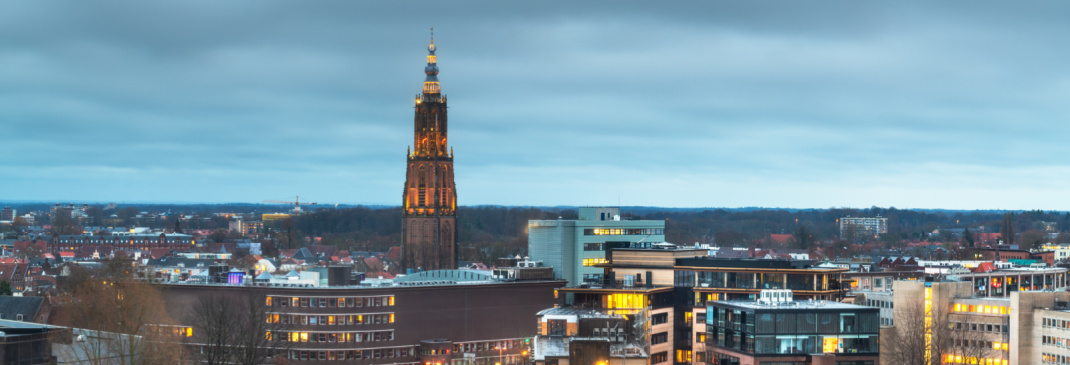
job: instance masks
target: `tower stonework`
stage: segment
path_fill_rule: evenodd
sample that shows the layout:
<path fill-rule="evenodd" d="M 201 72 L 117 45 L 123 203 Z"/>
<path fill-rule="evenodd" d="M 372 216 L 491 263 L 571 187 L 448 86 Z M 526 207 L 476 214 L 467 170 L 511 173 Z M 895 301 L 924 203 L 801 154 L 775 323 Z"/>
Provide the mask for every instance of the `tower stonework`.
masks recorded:
<path fill-rule="evenodd" d="M 424 270 L 457 269 L 456 228 L 456 189 L 454 178 L 452 149 L 448 147 L 447 134 L 448 126 L 446 97 L 441 94 L 437 77 L 438 71 L 435 53 L 436 48 L 432 38 L 425 72 L 426 77 L 421 95 L 417 96 L 415 102 L 414 143 L 408 153 L 406 180 L 403 191 L 402 264 L 407 269 Z"/>

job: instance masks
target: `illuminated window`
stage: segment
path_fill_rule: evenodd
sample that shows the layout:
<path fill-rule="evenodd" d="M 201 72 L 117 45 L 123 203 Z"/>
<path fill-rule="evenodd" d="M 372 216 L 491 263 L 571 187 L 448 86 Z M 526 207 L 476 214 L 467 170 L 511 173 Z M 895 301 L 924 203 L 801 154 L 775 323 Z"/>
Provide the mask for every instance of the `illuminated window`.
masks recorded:
<path fill-rule="evenodd" d="M 839 346 L 839 339 L 835 337 L 824 337 L 822 345 L 823 352 L 827 353 L 831 353 L 835 352 Z"/>
<path fill-rule="evenodd" d="M 646 296 L 642 294 L 637 294 L 622 293 L 618 294 L 611 294 L 602 296 L 605 308 L 610 309 L 640 309 L 646 307 Z"/>
<path fill-rule="evenodd" d="M 394 296 L 390 296 L 389 299 L 389 306 L 394 306 L 395 304 L 394 300 Z"/>
<path fill-rule="evenodd" d="M 604 258 L 585 258 L 587 259 L 583 259 L 583 266 L 593 266 L 599 264 L 603 264 L 608 263 L 608 260 Z"/>

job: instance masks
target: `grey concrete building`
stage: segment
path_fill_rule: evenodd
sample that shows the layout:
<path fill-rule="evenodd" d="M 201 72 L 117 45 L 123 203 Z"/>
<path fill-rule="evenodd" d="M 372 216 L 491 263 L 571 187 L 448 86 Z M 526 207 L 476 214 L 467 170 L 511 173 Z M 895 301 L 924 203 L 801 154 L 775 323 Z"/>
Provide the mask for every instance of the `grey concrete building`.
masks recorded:
<path fill-rule="evenodd" d="M 595 207 L 579 208 L 579 220 L 530 220 L 528 225 L 529 251 L 532 260 L 543 261 L 544 265 L 553 267 L 555 277 L 566 280 L 573 286 L 583 282 L 601 282 L 604 270 L 594 265 L 607 263 L 607 252 L 616 248 L 641 248 L 665 241 L 664 230 L 665 222 L 660 220 L 621 220 L 619 208 Z"/>

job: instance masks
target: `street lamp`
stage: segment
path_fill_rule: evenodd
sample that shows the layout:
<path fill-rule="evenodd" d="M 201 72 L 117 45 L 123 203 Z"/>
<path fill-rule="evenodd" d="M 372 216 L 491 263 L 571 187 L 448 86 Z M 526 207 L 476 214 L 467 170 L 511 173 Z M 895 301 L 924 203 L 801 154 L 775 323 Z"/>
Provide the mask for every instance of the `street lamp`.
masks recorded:
<path fill-rule="evenodd" d="M 502 365 L 502 354 L 503 346 L 499 345 L 498 344 L 497 348 L 499 351 L 499 361 L 495 364 L 498 365 Z"/>

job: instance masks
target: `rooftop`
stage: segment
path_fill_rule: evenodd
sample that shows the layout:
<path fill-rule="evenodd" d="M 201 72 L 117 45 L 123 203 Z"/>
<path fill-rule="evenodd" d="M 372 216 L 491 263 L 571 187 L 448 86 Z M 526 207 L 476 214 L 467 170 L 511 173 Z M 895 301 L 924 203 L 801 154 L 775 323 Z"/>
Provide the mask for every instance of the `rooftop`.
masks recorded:
<path fill-rule="evenodd" d="M 494 280 L 463 280 L 463 274 L 453 279 L 443 277 L 436 280 L 419 280 L 409 281 L 403 280 L 406 276 L 401 276 L 397 279 L 365 279 L 365 283 L 357 285 L 345 285 L 315 286 L 305 283 L 274 283 L 254 282 L 251 277 L 242 284 L 191 282 L 182 282 L 167 283 L 163 285 L 192 286 L 211 286 L 230 287 L 308 289 L 331 290 L 374 289 L 416 287 L 431 287 L 477 285 L 502 285 L 532 283 L 559 283 L 563 286 L 564 280 L 524 280 L 520 281 Z"/>
<path fill-rule="evenodd" d="M 604 337 L 575 337 L 545 336 L 536 336 L 534 358 L 538 360 L 543 360 L 547 357 L 569 357 L 569 342 L 573 340 L 600 340 L 609 341 L 609 339 Z M 640 358 L 644 358 L 648 356 L 641 347 L 631 343 L 614 343 L 610 342 L 610 356 L 618 358 L 623 357 Z"/>
<path fill-rule="evenodd" d="M 768 269 L 810 270 L 833 271 L 841 271 L 845 272 L 849 269 L 837 267 L 818 267 L 813 265 L 811 261 L 807 260 L 767 259 L 731 259 L 711 257 L 694 257 L 692 258 L 676 258 L 676 266 L 682 266 L 720 268 Z"/>
<path fill-rule="evenodd" d="M 580 318 L 624 318 L 624 316 L 619 314 L 608 314 L 598 310 L 592 309 L 570 308 L 551 308 L 543 310 L 536 314 L 540 316 L 546 315 L 557 316 L 567 316 L 574 315 Z"/>
<path fill-rule="evenodd" d="M 825 310 L 873 309 L 877 309 L 872 307 L 821 300 L 794 301 L 774 303 L 763 303 L 755 301 L 743 300 L 737 301 L 727 301 L 707 302 L 713 304 L 722 304 L 730 306 L 752 309 L 775 310 L 797 310 L 802 309 Z"/>

